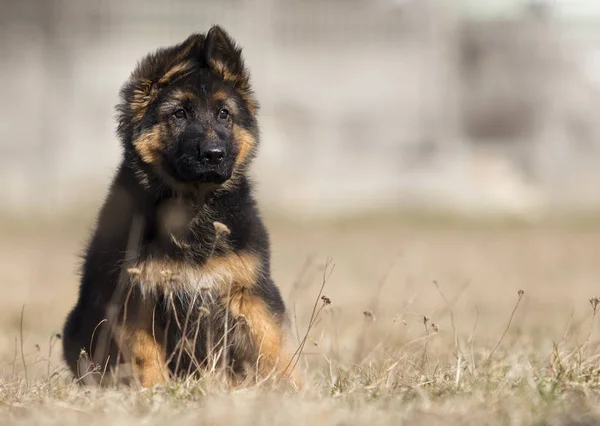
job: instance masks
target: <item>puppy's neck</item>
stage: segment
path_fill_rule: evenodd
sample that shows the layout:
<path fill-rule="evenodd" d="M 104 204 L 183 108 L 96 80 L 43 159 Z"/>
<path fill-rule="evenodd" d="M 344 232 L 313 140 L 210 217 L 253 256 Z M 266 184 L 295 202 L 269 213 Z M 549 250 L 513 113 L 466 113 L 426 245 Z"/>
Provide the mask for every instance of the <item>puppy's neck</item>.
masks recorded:
<path fill-rule="evenodd" d="M 162 239 L 169 239 L 173 237 L 177 239 L 185 239 L 189 232 L 192 223 L 198 216 L 202 214 L 201 208 L 187 200 L 180 198 L 162 199 L 157 203 L 155 213 L 155 223 L 157 236 Z"/>

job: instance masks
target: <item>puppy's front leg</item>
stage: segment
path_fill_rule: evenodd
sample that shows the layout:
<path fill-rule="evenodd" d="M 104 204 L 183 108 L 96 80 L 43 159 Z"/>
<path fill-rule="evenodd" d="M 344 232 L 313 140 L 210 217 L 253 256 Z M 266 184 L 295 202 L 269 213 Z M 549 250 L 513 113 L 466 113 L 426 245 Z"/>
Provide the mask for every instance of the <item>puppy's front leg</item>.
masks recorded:
<path fill-rule="evenodd" d="M 147 301 L 138 299 L 129 303 L 127 312 L 124 312 L 122 322 L 116 326 L 115 340 L 121 353 L 122 361 L 131 365 L 132 373 L 141 386 L 150 387 L 156 384 L 165 382 L 168 378 L 168 369 L 166 365 L 166 350 L 164 346 L 164 331 L 157 324 L 153 324 L 153 304 Z"/>

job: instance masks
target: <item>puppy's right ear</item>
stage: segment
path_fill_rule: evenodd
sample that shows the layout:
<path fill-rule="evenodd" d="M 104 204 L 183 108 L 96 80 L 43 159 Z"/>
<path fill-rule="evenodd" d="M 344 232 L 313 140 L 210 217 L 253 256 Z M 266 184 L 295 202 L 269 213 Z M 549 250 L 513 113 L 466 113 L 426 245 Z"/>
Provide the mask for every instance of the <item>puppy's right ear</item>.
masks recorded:
<path fill-rule="evenodd" d="M 206 35 L 202 34 L 195 33 L 191 35 L 179 45 L 177 46 L 181 60 L 197 60 L 202 57 L 205 40 L 205 36 Z"/>
<path fill-rule="evenodd" d="M 147 55 L 140 63 L 133 75 L 139 79 L 163 86 L 169 83 L 170 79 L 176 75 L 180 71 L 192 68 L 194 58 L 202 49 L 205 37 L 201 34 L 192 34 L 187 39 L 180 43 L 170 47 L 158 49 L 155 53 Z"/>
<path fill-rule="evenodd" d="M 177 77 L 191 70 L 195 63 L 194 58 L 202 52 L 205 37 L 201 34 L 192 34 L 184 41 L 176 45 L 159 49 L 153 53 L 149 54 L 140 61 L 121 91 L 121 103 L 118 108 L 120 122 L 126 124 L 139 123 L 160 89 L 168 84 Z"/>

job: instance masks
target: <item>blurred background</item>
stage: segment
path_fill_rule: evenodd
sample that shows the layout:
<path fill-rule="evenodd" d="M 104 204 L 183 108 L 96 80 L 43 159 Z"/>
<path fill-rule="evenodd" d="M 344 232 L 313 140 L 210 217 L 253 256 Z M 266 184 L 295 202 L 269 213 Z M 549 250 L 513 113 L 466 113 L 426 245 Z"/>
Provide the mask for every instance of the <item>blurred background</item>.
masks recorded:
<path fill-rule="evenodd" d="M 23 336 L 28 361 L 37 357 L 51 333 L 60 332 L 65 318 L 77 298 L 79 258 L 121 154 L 114 117 L 119 89 L 141 57 L 156 48 L 180 42 L 193 32 L 204 32 L 213 24 L 221 24 L 243 48 L 261 106 L 262 146 L 253 168 L 261 205 L 272 239 L 272 273 L 303 333 L 321 284 L 325 259 L 330 258 L 336 267 L 324 291 L 333 302 L 311 345 L 311 351 L 321 351 L 330 359 L 361 358 L 373 340 L 421 360 L 424 315 L 440 327 L 439 351 L 430 346 L 439 363 L 453 363 L 454 330 L 463 337 L 478 327 L 477 344 L 486 349 L 496 344 L 521 288 L 526 294 L 508 338 L 548 352 L 573 318 L 569 336 L 576 345 L 588 331 L 591 297 L 598 295 L 600 227 L 563 227 L 545 217 L 593 217 L 600 207 L 600 1 L 596 0 L 243 0 L 118 0 L 0 0 L 0 272 L 0 380 L 4 364 L 14 372 L 15 336 Z M 518 221 L 499 221 L 501 226 L 470 226 L 479 219 L 517 217 Z M 453 215 L 465 218 L 446 227 L 441 222 Z M 372 328 L 364 328 L 365 318 L 378 318 Z M 60 366 L 60 350 L 53 352 L 54 366 Z M 357 338 L 357 330 L 368 330 L 368 339 Z M 437 215 L 432 221 L 403 220 Z"/>
<path fill-rule="evenodd" d="M 517 215 L 531 218 L 547 214 L 592 212 L 600 206 L 600 114 L 600 3 L 594 0 L 224 0 L 217 2 L 190 0 L 107 0 L 84 2 L 77 0 L 2 0 L 0 18 L 0 174 L 3 184 L 0 210 L 8 215 L 59 215 L 76 207 L 97 206 L 118 163 L 121 149 L 115 134 L 114 108 L 119 89 L 141 56 L 159 47 L 181 41 L 192 32 L 204 32 L 215 22 L 225 27 L 243 47 L 261 105 L 262 147 L 254 168 L 263 210 L 268 214 L 301 217 L 337 217 L 373 212 L 436 211 L 472 215 Z"/>

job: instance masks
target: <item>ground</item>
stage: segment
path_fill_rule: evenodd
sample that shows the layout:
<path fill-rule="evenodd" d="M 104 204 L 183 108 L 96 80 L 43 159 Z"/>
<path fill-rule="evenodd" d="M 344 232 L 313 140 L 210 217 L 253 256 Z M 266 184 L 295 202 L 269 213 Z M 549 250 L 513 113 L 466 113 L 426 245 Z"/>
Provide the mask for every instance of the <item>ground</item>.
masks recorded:
<path fill-rule="evenodd" d="M 31 227 L 27 221 L 4 221 L 0 229 L 0 258 L 2 262 L 0 321 L 0 423 L 41 425 L 100 424 L 109 426 L 137 422 L 150 425 L 207 423 L 216 425 L 281 424 L 435 424 L 454 425 L 511 424 L 600 425 L 600 326 L 594 327 L 596 296 L 600 296 L 600 226 L 549 223 L 532 225 L 516 223 L 488 224 L 451 223 L 374 218 L 333 223 L 291 223 L 268 218 L 273 248 L 273 274 L 295 316 L 299 341 L 305 336 L 315 301 L 319 311 L 308 334 L 300 362 L 309 377 L 306 389 L 294 392 L 264 384 L 230 393 L 215 378 L 175 383 L 151 390 L 85 390 L 72 383 L 65 369 L 56 337 L 76 296 L 79 256 L 94 215 L 82 214 L 79 220 L 41 222 Z M 324 275 L 326 279 L 322 300 L 318 296 Z"/>

